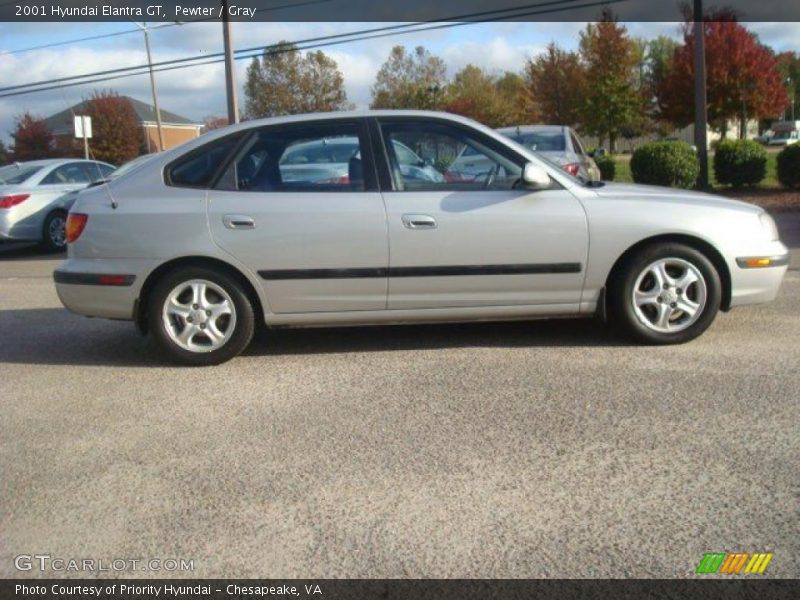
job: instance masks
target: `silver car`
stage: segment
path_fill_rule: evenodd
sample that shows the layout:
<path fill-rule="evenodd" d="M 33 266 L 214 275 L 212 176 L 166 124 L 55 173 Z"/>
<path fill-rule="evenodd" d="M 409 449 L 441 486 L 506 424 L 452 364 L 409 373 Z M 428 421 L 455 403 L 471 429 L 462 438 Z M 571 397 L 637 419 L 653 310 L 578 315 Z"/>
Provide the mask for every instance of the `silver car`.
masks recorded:
<path fill-rule="evenodd" d="M 599 169 L 593 159 L 586 152 L 578 134 L 570 127 L 558 125 L 528 125 L 502 128 L 497 131 L 518 143 L 538 153 L 572 175 L 587 181 L 599 181 L 601 178 Z"/>
<path fill-rule="evenodd" d="M 0 168 L 0 241 L 39 241 L 45 250 L 55 252 L 64 250 L 66 245 L 64 230 L 67 213 L 75 199 L 75 192 L 88 186 L 92 182 L 106 178 L 115 168 L 102 162 L 73 159 L 54 159 L 14 163 Z"/>
<path fill-rule="evenodd" d="M 423 111 L 365 111 L 295 116 L 247 122 L 211 133 L 142 163 L 111 182 L 82 191 L 67 220 L 68 259 L 53 273 L 58 294 L 65 307 L 82 315 L 134 321 L 141 332 L 149 332 L 170 358 L 191 365 L 217 364 L 239 354 L 249 343 L 259 320 L 270 326 L 312 326 L 542 318 L 569 315 L 608 318 L 631 339 L 650 344 L 669 344 L 690 341 L 710 326 L 719 310 L 774 300 L 787 268 L 788 254 L 770 217 L 759 207 L 701 193 L 634 185 L 585 183 L 496 132 L 462 117 Z M 282 178 L 281 161 L 301 143 L 348 135 L 358 140 L 359 157 L 349 158 L 347 179 Z M 452 160 L 467 147 L 492 163 L 485 175 L 468 181 L 444 178 Z M 402 143 L 443 176 L 435 181 L 404 176 L 394 142 Z"/>

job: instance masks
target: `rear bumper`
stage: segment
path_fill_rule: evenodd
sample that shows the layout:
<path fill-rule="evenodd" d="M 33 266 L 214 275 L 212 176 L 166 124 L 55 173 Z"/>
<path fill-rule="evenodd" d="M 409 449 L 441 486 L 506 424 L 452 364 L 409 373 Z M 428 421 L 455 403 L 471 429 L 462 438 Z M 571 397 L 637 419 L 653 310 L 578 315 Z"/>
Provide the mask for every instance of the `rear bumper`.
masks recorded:
<path fill-rule="evenodd" d="M 94 317 L 130 320 L 134 318 L 134 308 L 146 275 L 152 267 L 151 261 L 129 260 L 68 259 L 53 274 L 56 290 L 60 300 L 67 309 L 77 314 Z"/>

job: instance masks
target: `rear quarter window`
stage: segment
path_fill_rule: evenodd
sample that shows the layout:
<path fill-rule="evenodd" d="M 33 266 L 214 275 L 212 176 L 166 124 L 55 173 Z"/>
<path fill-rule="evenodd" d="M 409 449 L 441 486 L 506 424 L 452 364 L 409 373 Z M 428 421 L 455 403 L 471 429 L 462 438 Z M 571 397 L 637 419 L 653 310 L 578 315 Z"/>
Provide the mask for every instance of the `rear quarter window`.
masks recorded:
<path fill-rule="evenodd" d="M 167 167 L 166 178 L 168 185 L 179 187 L 204 188 L 209 186 L 214 176 L 232 153 L 244 134 L 238 133 L 214 141 L 190 152 L 176 160 Z"/>

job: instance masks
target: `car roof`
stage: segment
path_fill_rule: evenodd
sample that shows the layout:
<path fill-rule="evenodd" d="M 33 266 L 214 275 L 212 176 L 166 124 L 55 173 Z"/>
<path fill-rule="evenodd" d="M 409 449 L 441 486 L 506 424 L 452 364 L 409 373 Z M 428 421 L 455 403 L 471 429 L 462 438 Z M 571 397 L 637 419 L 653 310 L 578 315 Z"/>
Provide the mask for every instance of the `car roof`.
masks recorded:
<path fill-rule="evenodd" d="M 18 161 L 9 163 L 8 167 L 17 164 L 21 166 L 34 166 L 43 167 L 58 166 L 63 164 L 79 162 L 86 163 L 95 163 L 108 164 L 103 161 L 81 159 L 77 158 L 61 158 L 57 159 L 43 159 L 28 161 Z"/>

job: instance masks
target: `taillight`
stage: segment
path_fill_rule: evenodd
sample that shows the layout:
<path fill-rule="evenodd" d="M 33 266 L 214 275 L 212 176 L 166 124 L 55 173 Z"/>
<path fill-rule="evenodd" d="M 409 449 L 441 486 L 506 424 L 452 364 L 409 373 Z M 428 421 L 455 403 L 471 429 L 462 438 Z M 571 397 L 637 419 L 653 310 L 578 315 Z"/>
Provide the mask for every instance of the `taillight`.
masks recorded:
<path fill-rule="evenodd" d="M 71 243 L 77 240 L 83 231 L 88 220 L 88 215 L 81 213 L 69 213 L 67 219 L 65 230 L 65 234 L 67 243 Z"/>
<path fill-rule="evenodd" d="M 569 163 L 571 164 L 566 164 L 562 166 L 563 171 L 564 170 L 573 176 L 578 176 L 580 168 L 579 164 L 573 163 Z"/>
<path fill-rule="evenodd" d="M 10 208 L 19 204 L 26 200 L 31 195 L 27 194 L 18 194 L 12 195 L 0 196 L 0 207 L 5 209 Z"/>

